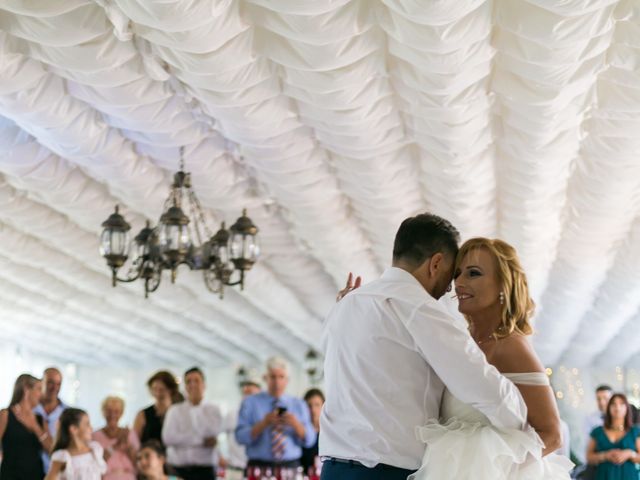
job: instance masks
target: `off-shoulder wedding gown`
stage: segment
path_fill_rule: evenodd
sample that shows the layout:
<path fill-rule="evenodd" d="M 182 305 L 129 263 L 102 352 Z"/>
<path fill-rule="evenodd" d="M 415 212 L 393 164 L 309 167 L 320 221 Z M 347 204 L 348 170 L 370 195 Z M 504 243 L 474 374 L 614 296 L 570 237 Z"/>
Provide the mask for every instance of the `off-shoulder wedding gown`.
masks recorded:
<path fill-rule="evenodd" d="M 427 446 L 422 466 L 415 474 L 409 477 L 410 480 L 441 480 L 445 479 L 466 480 L 564 480 L 571 479 L 569 473 L 573 465 L 566 457 L 554 454 L 542 457 L 543 442 L 530 426 L 527 431 L 500 429 L 492 426 L 486 416 L 476 409 L 458 400 L 446 390 L 443 397 L 440 422 L 433 421 L 426 425 L 417 428 L 417 435 Z M 506 374 L 504 375 L 516 384 L 545 386 L 550 384 L 548 378 L 543 372 Z"/>

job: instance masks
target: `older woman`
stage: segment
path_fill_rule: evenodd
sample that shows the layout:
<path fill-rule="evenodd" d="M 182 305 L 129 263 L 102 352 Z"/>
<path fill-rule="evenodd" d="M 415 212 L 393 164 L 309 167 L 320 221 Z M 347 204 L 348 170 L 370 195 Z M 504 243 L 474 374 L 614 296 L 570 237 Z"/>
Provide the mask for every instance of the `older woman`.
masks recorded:
<path fill-rule="evenodd" d="M 118 426 L 124 411 L 125 403 L 120 397 L 110 396 L 102 402 L 102 411 L 106 424 L 103 428 L 95 432 L 93 436 L 94 440 L 100 443 L 104 449 L 104 456 L 107 463 L 107 473 L 103 476 L 103 480 L 136 480 L 135 464 L 137 451 L 139 447 L 139 441 L 135 433 L 127 428 Z"/>

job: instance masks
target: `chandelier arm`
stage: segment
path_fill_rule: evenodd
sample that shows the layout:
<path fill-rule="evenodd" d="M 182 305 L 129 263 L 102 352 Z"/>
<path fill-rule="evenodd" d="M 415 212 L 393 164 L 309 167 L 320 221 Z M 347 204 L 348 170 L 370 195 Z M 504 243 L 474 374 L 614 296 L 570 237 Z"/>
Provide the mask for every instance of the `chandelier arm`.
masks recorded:
<path fill-rule="evenodd" d="M 240 285 L 241 286 L 241 290 L 243 290 L 244 284 L 244 270 L 240 270 L 240 279 L 236 281 L 232 282 L 227 281 L 221 282 L 226 286 L 236 286 Z"/>
<path fill-rule="evenodd" d="M 224 283 L 220 282 L 217 288 L 212 286 L 211 282 L 210 275 L 207 274 L 207 272 L 212 272 L 209 270 L 204 270 L 203 275 L 205 283 L 206 288 L 211 292 L 215 294 L 218 294 L 220 299 L 224 299 Z"/>
<path fill-rule="evenodd" d="M 212 232 L 209 228 L 206 222 L 204 215 L 204 211 L 200 202 L 195 193 L 192 189 L 189 189 L 189 196 L 191 201 L 195 207 L 195 214 L 199 217 L 198 221 L 199 220 L 203 227 L 206 238 L 209 238 L 213 236 Z"/>
<path fill-rule="evenodd" d="M 146 278 L 145 281 L 145 298 L 148 298 L 148 294 L 151 293 L 155 292 L 159 287 L 161 282 L 161 271 L 158 275 L 150 278 Z M 151 287 L 149 286 L 152 282 L 156 282 Z"/>

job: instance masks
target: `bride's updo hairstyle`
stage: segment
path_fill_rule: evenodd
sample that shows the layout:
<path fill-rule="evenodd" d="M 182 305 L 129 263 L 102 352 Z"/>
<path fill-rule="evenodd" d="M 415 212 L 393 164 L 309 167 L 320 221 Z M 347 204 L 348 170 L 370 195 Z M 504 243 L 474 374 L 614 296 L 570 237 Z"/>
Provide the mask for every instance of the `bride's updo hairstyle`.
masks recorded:
<path fill-rule="evenodd" d="M 527 279 L 515 249 L 503 240 L 478 237 L 467 241 L 461 246 L 456 259 L 456 271 L 460 266 L 463 258 L 468 254 L 476 250 L 483 249 L 490 253 L 495 260 L 497 277 L 500 287 L 500 291 L 504 293 L 504 301 L 501 315 L 502 321 L 494 333 L 496 338 L 503 338 L 514 332 L 524 335 L 529 335 L 533 333 L 533 329 L 530 323 L 530 319 L 535 309 L 535 305 L 529 294 Z"/>

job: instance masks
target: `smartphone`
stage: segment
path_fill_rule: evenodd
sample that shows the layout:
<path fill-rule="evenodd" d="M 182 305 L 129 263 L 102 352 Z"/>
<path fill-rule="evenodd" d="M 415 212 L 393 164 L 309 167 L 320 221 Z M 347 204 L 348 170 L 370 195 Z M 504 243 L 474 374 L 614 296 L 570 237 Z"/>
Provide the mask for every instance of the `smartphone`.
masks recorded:
<path fill-rule="evenodd" d="M 286 407 L 279 406 L 281 407 L 277 407 L 278 415 L 281 416 L 288 411 Z"/>

